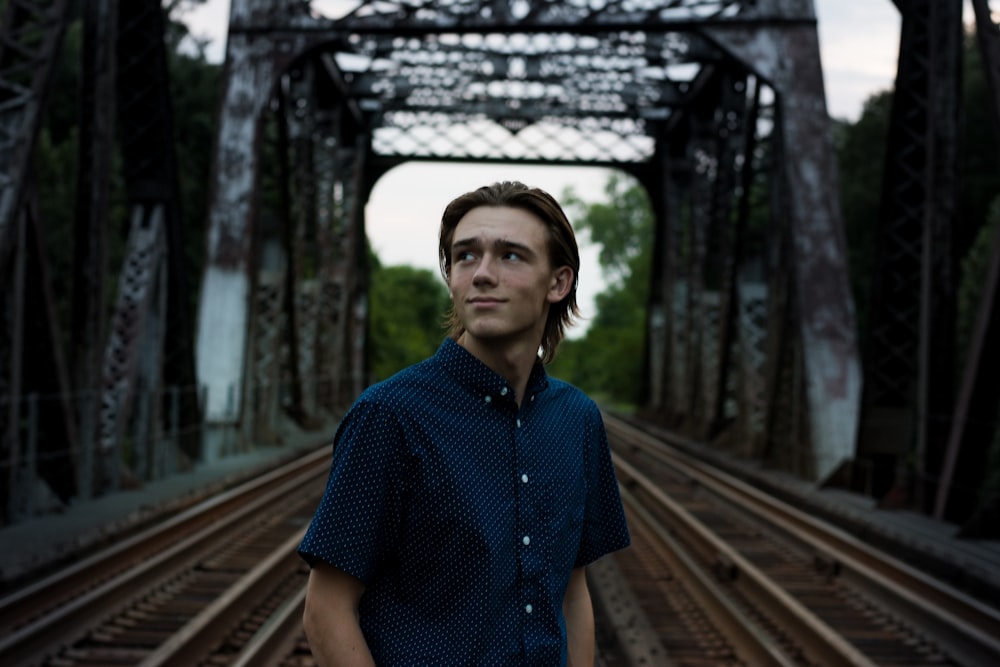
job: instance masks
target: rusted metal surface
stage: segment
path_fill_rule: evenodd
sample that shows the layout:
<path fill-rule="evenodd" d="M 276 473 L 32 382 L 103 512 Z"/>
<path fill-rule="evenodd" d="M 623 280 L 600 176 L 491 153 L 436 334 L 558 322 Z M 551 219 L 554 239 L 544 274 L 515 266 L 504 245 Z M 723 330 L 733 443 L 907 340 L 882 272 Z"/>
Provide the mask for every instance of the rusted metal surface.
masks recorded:
<path fill-rule="evenodd" d="M 149 387 L 182 387 L 186 389 L 178 405 L 179 415 L 185 421 L 196 422 L 200 416 L 196 400 L 192 318 L 190 307 L 193 286 L 187 270 L 189 241 L 181 215 L 183 207 L 180 195 L 174 139 L 174 117 L 171 100 L 163 6 L 158 0 L 141 0 L 119 4 L 120 13 L 116 68 L 118 131 L 127 196 L 132 216 L 150 217 L 162 214 L 165 280 L 163 339 L 145 347 L 153 356 L 137 376 L 141 385 Z M 179 451 L 194 460 L 199 456 L 199 440 L 197 432 L 179 435 L 174 444 Z"/>
<path fill-rule="evenodd" d="M 722 45 L 773 86 L 777 100 L 777 129 L 782 149 L 779 182 L 785 187 L 779 199 L 787 208 L 788 233 L 790 240 L 790 271 L 782 280 L 790 289 L 796 323 L 795 334 L 801 340 L 805 400 L 810 448 L 796 472 L 810 479 L 825 479 L 853 457 L 861 387 L 861 372 L 855 336 L 854 306 L 847 279 L 846 251 L 839 198 L 837 168 L 826 107 L 816 28 L 806 21 L 814 19 L 811 2 L 782 2 L 791 23 L 768 30 L 749 31 L 744 28 L 710 29 Z M 757 11 L 767 11 L 772 3 L 758 3 Z"/>
<path fill-rule="evenodd" d="M 969 481 L 982 479 L 988 458 L 989 444 L 994 439 L 1000 412 L 996 398 L 1000 392 L 1000 378 L 987 370 L 1000 367 L 1000 350 L 991 342 L 1000 339 L 1000 226 L 995 230 L 991 257 L 987 272 L 982 281 L 983 286 L 973 332 L 969 345 L 940 476 L 942 481 L 935 498 L 933 512 L 936 517 L 946 516 L 953 486 L 957 480 L 968 487 Z M 1000 140 L 1000 27 L 986 0 L 973 0 L 978 40 L 991 96 L 995 136 Z M 981 503 L 965 524 L 965 532 L 968 536 L 999 537 L 995 516 L 1000 499 L 994 489 Z M 970 499 L 966 492 L 958 504 L 968 506 Z M 962 507 L 953 508 L 954 514 L 963 515 Z"/>
<path fill-rule="evenodd" d="M 658 523 L 666 527 L 657 540 L 672 544 L 674 574 L 695 588 L 699 570 L 715 572 L 717 590 L 702 595 L 723 595 L 747 615 L 751 627 L 775 640 L 768 650 L 748 659 L 745 646 L 733 643 L 747 664 L 788 664 L 792 661 L 827 665 L 838 664 L 993 664 L 1000 655 L 1000 612 L 899 560 L 793 506 L 783 502 L 629 424 L 608 415 L 607 422 L 621 480 L 634 515 L 640 516 L 644 531 L 655 530 Z M 679 569 L 685 556 L 703 562 L 689 572 Z M 726 628 L 723 636 L 734 642 L 742 633 Z"/>
<path fill-rule="evenodd" d="M 44 355 L 37 365 L 23 358 L 27 324 L 25 320 L 25 278 L 32 265 L 46 267 L 48 258 L 36 256 L 38 249 L 46 247 L 44 238 L 36 239 L 36 231 L 42 229 L 31 204 L 33 197 L 29 168 L 70 10 L 70 3 L 63 0 L 12 0 L 5 4 L 0 31 L 0 324 L 4 330 L 0 335 L 0 395 L 6 398 L 0 413 L 0 456 L 6 467 L 0 482 L 0 510 L 4 519 L 10 518 L 9 495 L 18 484 L 24 462 L 21 446 L 29 435 L 23 431 L 26 398 L 24 373 L 50 387 L 58 384 L 58 376 L 50 373 L 63 362 L 55 349 L 32 349 Z M 33 305 L 46 318 L 39 323 L 46 328 L 55 323 L 48 320 L 52 304 L 43 301 Z M 63 480 L 66 494 L 72 493 L 75 483 L 71 478 Z M 64 427 L 69 428 L 70 415 L 63 415 Z M 57 471 L 53 482 L 64 476 Z M 33 292 L 45 286 L 32 286 Z M 63 468 L 60 460 L 55 470 Z"/>
<path fill-rule="evenodd" d="M 139 421 L 130 430 L 128 418 L 135 410 L 136 386 L 141 381 L 152 387 L 160 387 L 162 358 L 165 333 L 167 278 L 166 267 L 165 213 L 162 207 L 155 207 L 148 211 L 136 206 L 132 211 L 122 273 L 107 344 L 101 397 L 99 465 L 96 470 L 100 482 L 118 490 L 120 486 L 122 469 L 124 465 L 121 448 L 127 434 L 133 445 L 133 471 L 145 477 L 148 471 L 142 468 L 151 453 L 147 449 L 155 424 L 159 423 L 159 404 L 143 405 L 139 409 L 153 409 L 154 413 Z"/>
<path fill-rule="evenodd" d="M 197 377 L 204 390 L 205 423 L 234 424 L 242 406 L 244 358 L 249 328 L 249 302 L 253 284 L 250 269 L 254 216 L 254 186 L 258 168 L 260 115 L 265 107 L 274 84 L 275 66 L 270 53 L 272 44 L 244 35 L 229 35 L 216 149 L 212 173 L 214 180 L 209 208 L 205 262 L 200 292 L 196 343 Z M 205 455 L 210 459 L 217 457 L 222 443 L 210 433 Z"/>
<path fill-rule="evenodd" d="M 81 497 L 90 499 L 94 490 L 92 464 L 97 448 L 99 433 L 96 407 L 101 389 L 106 323 L 107 228 L 111 194 L 112 150 L 114 145 L 115 85 L 118 1 L 102 0 L 85 4 L 83 20 L 82 98 L 80 102 L 76 207 L 74 237 L 73 328 L 74 332 L 72 354 L 75 387 L 91 400 L 81 401 L 77 407 L 81 455 L 77 473 Z"/>
<path fill-rule="evenodd" d="M 747 455 L 809 479 L 827 479 L 855 454 L 861 381 L 830 131 L 825 105 L 813 7 L 809 0 L 624 2 L 587 4 L 448 1 L 420 7 L 404 2 L 365 2 L 337 10 L 286 0 L 243 0 L 231 7 L 198 317 L 193 335 L 171 300 L 184 291 L 176 264 L 177 232 L 168 179 L 154 186 L 166 216 L 167 341 L 184 340 L 198 365 L 189 375 L 202 387 L 209 434 L 203 454 L 211 460 L 255 434 L 278 437 L 288 415 L 306 424 L 341 408 L 367 383 L 367 288 L 363 209 L 375 177 L 411 158 L 616 166 L 637 175 L 650 192 L 658 218 L 654 298 L 649 311 L 650 411 L 691 431 L 744 442 Z M 261 209 L 262 176 L 272 165 L 261 128 L 276 122 L 290 133 L 281 154 L 292 156 L 280 187 L 288 194 L 284 210 Z M 280 277 L 268 273 L 260 252 L 272 246 L 263 231 L 268 224 L 283 243 Z M 116 419 L 134 429 L 146 417 L 137 412 Z M 119 374 L 138 382 L 144 368 L 135 365 Z M 164 141 L 146 135 L 133 144 L 154 148 Z M 283 89 L 295 103 L 279 109 L 275 102 Z M 172 167 L 171 157 L 163 154 L 157 178 Z M 153 340 L 131 342 L 155 355 Z"/>
<path fill-rule="evenodd" d="M 111 655 L 131 652 L 130 664 L 136 664 L 158 651 L 161 656 L 176 649 L 188 638 L 213 626 L 185 627 L 184 623 L 202 611 L 202 622 L 214 617 L 205 610 L 210 607 L 232 614 L 245 615 L 254 604 L 227 604 L 226 587 L 235 582 L 244 592 L 248 586 L 236 582 L 260 564 L 261 544 L 286 545 L 284 551 L 292 561 L 298 561 L 289 537 L 296 534 L 321 493 L 329 463 L 329 450 L 325 447 L 244 484 L 209 499 L 138 534 L 125 536 L 113 545 L 56 572 L 46 578 L 0 599 L 0 657 L 8 664 L 87 664 L 88 656 L 102 663 Z M 223 635 L 217 634 L 207 640 L 220 643 Z"/>
<path fill-rule="evenodd" d="M 896 504 L 929 510 L 939 477 L 954 401 L 956 291 L 958 283 L 956 202 L 958 195 L 958 138 L 962 61 L 962 9 L 958 4 L 913 0 L 900 4 L 902 23 L 899 63 L 891 113 L 871 297 L 865 344 L 865 380 L 858 457 L 873 469 L 873 493 Z"/>
<path fill-rule="evenodd" d="M 70 4 L 67 0 L 12 0 L 7 2 L 0 30 L 0 99 L 3 103 L 0 112 L 0 267 L 10 266 L 10 259 L 17 237 L 17 219 L 28 179 L 27 170 L 36 139 L 52 78 L 53 68 L 58 55 L 69 14 Z M 6 276 L 0 274 L 0 287 L 7 288 Z"/>

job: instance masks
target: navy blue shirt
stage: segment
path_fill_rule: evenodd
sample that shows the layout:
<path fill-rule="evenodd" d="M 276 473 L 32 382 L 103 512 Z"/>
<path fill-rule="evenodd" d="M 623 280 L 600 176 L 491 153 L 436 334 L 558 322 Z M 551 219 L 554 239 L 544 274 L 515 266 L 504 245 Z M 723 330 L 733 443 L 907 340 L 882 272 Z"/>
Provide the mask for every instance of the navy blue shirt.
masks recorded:
<path fill-rule="evenodd" d="M 308 562 L 324 561 L 358 578 L 367 587 L 358 607 L 362 631 L 379 667 L 423 665 L 549 666 L 566 664 L 566 629 L 561 607 L 570 572 L 630 543 L 600 410 L 588 397 L 567 383 L 548 378 L 540 362 L 533 369 L 520 410 L 507 381 L 449 338 L 433 357 L 365 390 L 342 421 L 335 438 L 332 465 L 327 488 L 298 552 Z"/>

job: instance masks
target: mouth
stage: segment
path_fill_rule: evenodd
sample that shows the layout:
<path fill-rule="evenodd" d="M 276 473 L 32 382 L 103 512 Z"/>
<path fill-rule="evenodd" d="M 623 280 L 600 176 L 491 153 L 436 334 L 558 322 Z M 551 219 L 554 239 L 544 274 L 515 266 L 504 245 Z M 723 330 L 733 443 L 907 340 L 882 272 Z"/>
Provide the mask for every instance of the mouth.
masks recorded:
<path fill-rule="evenodd" d="M 486 307 L 495 306 L 504 302 L 500 299 L 487 297 L 474 297 L 466 300 L 469 304 L 475 307 Z"/>

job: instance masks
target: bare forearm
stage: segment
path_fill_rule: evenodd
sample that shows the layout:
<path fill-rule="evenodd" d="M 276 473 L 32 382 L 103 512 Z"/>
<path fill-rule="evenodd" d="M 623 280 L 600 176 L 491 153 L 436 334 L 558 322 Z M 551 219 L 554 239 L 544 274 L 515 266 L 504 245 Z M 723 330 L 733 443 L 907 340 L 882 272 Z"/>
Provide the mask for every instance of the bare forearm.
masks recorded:
<path fill-rule="evenodd" d="M 593 667 L 595 658 L 595 634 L 593 608 L 582 567 L 572 574 L 570 585 L 567 591 L 563 606 L 567 632 L 568 667 Z"/>
<path fill-rule="evenodd" d="M 334 619 L 325 619 L 317 623 L 305 622 L 306 634 L 313 657 L 319 667 L 376 667 L 359 626 L 355 622 L 344 623 Z"/>
<path fill-rule="evenodd" d="M 311 571 L 307 587 L 303 623 L 303 627 L 314 658 L 319 667 L 376 667 L 361 629 L 357 609 L 364 587 L 357 579 L 331 566 L 319 564 Z"/>

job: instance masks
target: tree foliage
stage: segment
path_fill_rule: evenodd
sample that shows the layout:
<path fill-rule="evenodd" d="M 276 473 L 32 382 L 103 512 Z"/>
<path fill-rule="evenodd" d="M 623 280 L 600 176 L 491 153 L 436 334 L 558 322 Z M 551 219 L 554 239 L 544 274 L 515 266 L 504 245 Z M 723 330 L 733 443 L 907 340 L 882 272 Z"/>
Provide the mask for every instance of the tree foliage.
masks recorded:
<path fill-rule="evenodd" d="M 80 21 L 75 21 L 67 28 L 51 85 L 43 123 L 34 154 L 34 165 L 41 218 L 45 227 L 58 318 L 64 336 L 72 330 L 70 300 L 73 275 L 73 228 L 75 221 L 81 79 L 82 31 Z M 168 20 L 165 42 L 167 50 L 170 93 L 182 219 L 181 224 L 185 247 L 185 263 L 190 277 L 199 275 L 202 261 L 211 158 L 219 96 L 220 67 L 206 61 L 202 50 L 180 47 L 189 31 L 178 21 Z M 110 213 L 106 272 L 108 293 L 105 300 L 110 309 L 114 303 L 117 277 L 120 273 L 127 231 L 126 224 L 124 181 L 116 151 L 115 172 L 111 177 L 112 209 Z M 197 294 L 192 288 L 188 297 L 193 322 Z M 188 5 L 199 0 L 184 0 Z"/>
<path fill-rule="evenodd" d="M 370 303 L 370 334 L 371 366 L 375 381 L 385 379 L 394 373 L 433 354 L 443 339 L 445 320 L 450 303 L 448 292 L 440 277 L 430 270 L 404 266 L 381 267 L 373 258 L 369 295 Z"/>
<path fill-rule="evenodd" d="M 604 189 L 605 202 L 585 203 L 572 189 L 563 194 L 563 201 L 578 229 L 600 246 L 599 261 L 608 285 L 595 299 L 597 313 L 583 339 L 563 341 L 550 371 L 578 386 L 600 400 L 627 406 L 640 405 L 642 385 L 637 379 L 642 376 L 645 345 L 645 315 L 650 277 L 653 216 L 647 194 L 637 183 L 613 173 Z"/>

